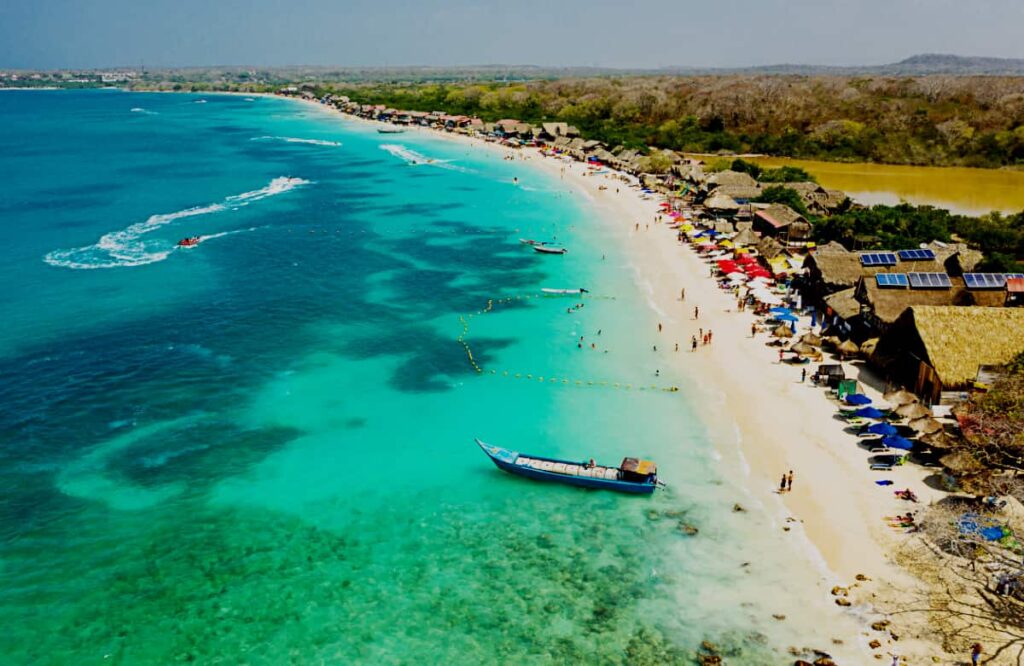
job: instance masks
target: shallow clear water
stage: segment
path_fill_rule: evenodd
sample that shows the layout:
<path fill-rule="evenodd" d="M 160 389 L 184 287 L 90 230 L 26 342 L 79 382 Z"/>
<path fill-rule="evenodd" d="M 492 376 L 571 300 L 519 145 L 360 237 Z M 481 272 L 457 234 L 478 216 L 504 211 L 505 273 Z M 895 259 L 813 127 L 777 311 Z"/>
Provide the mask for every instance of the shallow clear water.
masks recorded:
<path fill-rule="evenodd" d="M 0 165 L 6 175 L 0 205 L 7 244 L 0 267 L 0 378 L 0 610 L 7 663 L 315 662 L 384 663 L 687 663 L 705 638 L 743 664 L 776 664 L 789 644 L 827 646 L 835 617 L 815 587 L 814 560 L 779 538 L 778 511 L 749 499 L 735 443 L 704 428 L 701 403 L 666 365 L 670 344 L 659 339 L 633 269 L 586 202 L 552 178 L 477 148 L 416 134 L 385 135 L 284 100 L 100 92 L 0 94 Z M 473 444 L 474 437 L 532 453 L 615 463 L 625 454 L 655 458 L 670 488 L 646 499 L 527 482 L 499 472 Z M 537 256 L 519 238 L 553 238 L 571 248 L 566 256 Z M 575 311 L 575 297 L 540 297 L 541 287 L 581 287 L 592 292 Z M 178 238 L 202 236 L 196 248 L 174 249 Z M 483 372 L 470 365 L 461 335 Z M 737 500 L 753 510 L 733 514 Z"/>

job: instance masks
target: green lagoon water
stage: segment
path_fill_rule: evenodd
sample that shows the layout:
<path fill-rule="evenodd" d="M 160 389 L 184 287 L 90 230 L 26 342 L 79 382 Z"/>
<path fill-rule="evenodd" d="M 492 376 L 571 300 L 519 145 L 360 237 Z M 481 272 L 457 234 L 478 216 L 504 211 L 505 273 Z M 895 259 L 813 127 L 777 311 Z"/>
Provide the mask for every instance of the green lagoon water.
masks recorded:
<path fill-rule="evenodd" d="M 7 244 L 0 266 L 0 379 L 0 616 L 5 664 L 326 663 L 405 664 L 690 663 L 702 639 L 717 643 L 735 664 L 779 664 L 790 644 L 860 654 L 856 645 L 830 646 L 842 623 L 814 583 L 818 564 L 796 539 L 780 540 L 779 507 L 761 507 L 748 496 L 736 442 L 710 437 L 692 377 L 672 375 L 666 364 L 671 345 L 652 353 L 655 319 L 630 264 L 586 199 L 523 163 L 504 161 L 487 151 L 412 133 L 389 136 L 285 100 L 99 92 L 0 94 L 0 164 L 5 175 L 0 207 Z M 475 448 L 473 437 L 536 454 L 615 463 L 625 454 L 654 458 L 670 488 L 646 499 L 535 483 L 502 474 Z M 571 248 L 566 256 L 540 256 L 517 242 L 518 237 L 554 238 Z M 538 298 L 541 287 L 591 289 L 582 309 L 565 312 L 578 298 Z M 471 319 L 466 341 L 485 372 L 477 375 L 459 342 L 463 317 L 510 298 Z M 179 237 L 204 237 L 194 249 L 173 249 Z M 630 384 L 631 390 L 587 385 L 588 380 Z"/>

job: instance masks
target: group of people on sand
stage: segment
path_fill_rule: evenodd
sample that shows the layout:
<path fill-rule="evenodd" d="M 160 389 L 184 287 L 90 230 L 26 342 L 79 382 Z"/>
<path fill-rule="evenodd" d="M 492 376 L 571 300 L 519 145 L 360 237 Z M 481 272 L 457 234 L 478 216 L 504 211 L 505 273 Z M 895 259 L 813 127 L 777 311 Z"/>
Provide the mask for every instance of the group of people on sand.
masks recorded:
<path fill-rule="evenodd" d="M 783 473 L 780 482 L 779 493 L 783 493 L 790 492 L 792 489 L 794 474 L 792 470 L 789 470 L 788 473 Z"/>

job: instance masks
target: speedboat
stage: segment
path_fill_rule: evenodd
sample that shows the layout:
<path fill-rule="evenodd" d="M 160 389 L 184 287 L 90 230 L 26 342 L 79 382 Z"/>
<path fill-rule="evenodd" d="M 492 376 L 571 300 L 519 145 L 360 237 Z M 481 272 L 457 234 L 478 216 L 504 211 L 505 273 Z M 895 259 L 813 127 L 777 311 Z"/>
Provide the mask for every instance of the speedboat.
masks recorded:
<path fill-rule="evenodd" d="M 398 128 L 377 128 L 377 132 L 381 134 L 397 134 L 404 133 L 406 130 Z"/>
<path fill-rule="evenodd" d="M 185 248 L 194 247 L 198 245 L 201 241 L 201 236 L 185 237 L 177 242 L 177 247 Z"/>
<path fill-rule="evenodd" d="M 532 246 L 542 245 L 546 245 L 548 243 L 545 241 L 539 241 L 530 239 L 526 239 L 520 238 L 519 241 L 520 243 Z"/>
<path fill-rule="evenodd" d="M 548 254 L 559 254 L 557 255 L 565 254 L 568 250 L 564 248 L 543 246 L 535 244 L 533 248 L 536 252 Z"/>

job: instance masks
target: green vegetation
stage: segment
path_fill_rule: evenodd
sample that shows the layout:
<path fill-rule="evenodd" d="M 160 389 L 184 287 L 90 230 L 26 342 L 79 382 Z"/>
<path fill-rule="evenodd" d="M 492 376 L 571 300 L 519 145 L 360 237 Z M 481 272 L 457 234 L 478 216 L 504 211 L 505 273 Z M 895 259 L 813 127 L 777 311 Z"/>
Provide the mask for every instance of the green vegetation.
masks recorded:
<path fill-rule="evenodd" d="M 780 186 L 772 186 L 764 189 L 754 202 L 759 203 L 777 203 L 786 205 L 798 212 L 806 218 L 810 219 L 808 211 L 800 194 L 796 191 L 792 189 Z"/>
<path fill-rule="evenodd" d="M 738 157 L 730 163 L 728 168 L 734 171 L 746 173 L 763 183 L 817 182 L 816 178 L 802 168 L 790 166 L 784 166 L 777 168 L 763 168 L 755 163 L 749 162 Z"/>
<path fill-rule="evenodd" d="M 588 138 L 633 148 L 652 146 L 686 152 L 749 152 L 801 158 L 934 165 L 999 166 L 1024 164 L 1024 97 L 1020 77 L 887 77 L 790 76 L 632 77 L 545 80 L 511 83 L 496 82 L 360 83 L 317 84 L 317 92 L 337 92 L 363 103 L 384 104 L 410 110 L 440 111 L 478 116 L 488 121 L 511 118 L 533 123 L 558 120 L 573 124 Z M 792 179 L 794 174 L 778 174 L 778 179 Z"/>
<path fill-rule="evenodd" d="M 904 203 L 896 206 L 879 205 L 863 208 L 853 208 L 827 218 L 813 218 L 815 240 L 820 243 L 838 241 L 849 248 L 866 249 L 892 249 L 913 247 L 935 240 L 946 242 L 961 239 L 984 253 L 986 258 L 977 270 L 996 272 L 1024 272 L 1024 212 L 1011 216 L 995 213 L 977 217 L 955 215 L 946 210 L 928 206 L 915 206 Z M 783 188 L 767 188 L 766 193 Z"/>

